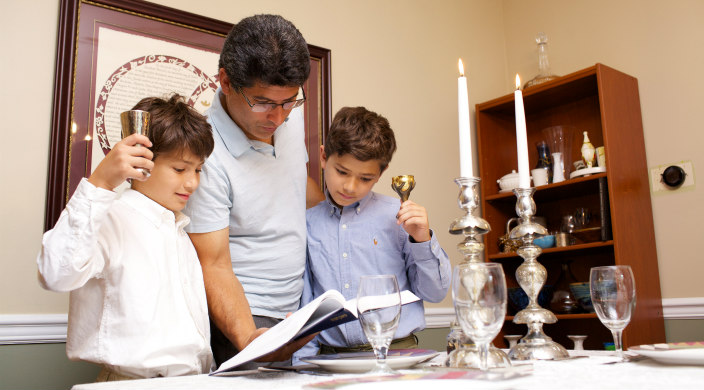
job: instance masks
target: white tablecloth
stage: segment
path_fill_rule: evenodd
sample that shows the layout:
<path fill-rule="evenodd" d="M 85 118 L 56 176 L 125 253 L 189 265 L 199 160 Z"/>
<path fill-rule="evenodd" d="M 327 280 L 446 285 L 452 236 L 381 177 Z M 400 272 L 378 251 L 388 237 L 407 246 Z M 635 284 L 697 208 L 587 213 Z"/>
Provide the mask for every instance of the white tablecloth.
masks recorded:
<path fill-rule="evenodd" d="M 648 359 L 635 362 L 611 364 L 603 364 L 617 360 L 611 353 L 589 351 L 580 353 L 589 357 L 559 361 L 535 361 L 524 363 L 520 362 L 515 365 L 528 364 L 514 371 L 529 374 L 511 379 L 496 380 L 464 379 L 441 379 L 401 380 L 354 384 L 338 388 L 346 390 L 367 389 L 384 389 L 422 390 L 437 389 L 447 390 L 458 389 L 566 389 L 570 390 L 591 389 L 704 389 L 704 366 L 686 366 L 664 365 Z M 322 370 L 320 375 L 301 374 L 293 372 L 264 372 L 241 376 L 219 377 L 204 375 L 75 385 L 73 390 L 142 389 L 300 389 L 307 385 L 327 381 L 361 377 L 359 374 L 326 374 Z M 403 374 L 421 374 L 433 368 L 401 370 Z M 431 361 L 436 364 L 443 361 L 445 357 L 443 353 Z"/>

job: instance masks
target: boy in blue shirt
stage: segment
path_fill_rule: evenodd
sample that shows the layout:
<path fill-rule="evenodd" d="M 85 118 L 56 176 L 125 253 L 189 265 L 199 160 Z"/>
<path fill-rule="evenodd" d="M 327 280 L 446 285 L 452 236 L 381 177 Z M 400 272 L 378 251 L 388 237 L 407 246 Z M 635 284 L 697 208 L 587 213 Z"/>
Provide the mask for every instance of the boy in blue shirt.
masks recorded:
<path fill-rule="evenodd" d="M 451 267 L 447 256 L 429 227 L 428 216 L 425 208 L 409 200 L 400 205 L 399 199 L 372 192 L 372 188 L 387 167 L 396 149 L 394 134 L 387 119 L 362 107 L 344 107 L 336 114 L 324 146 L 321 146 L 321 159 L 326 187 L 326 199 L 307 211 L 308 251 L 301 306 L 305 305 L 329 289 L 337 289 L 348 300 L 356 297 L 360 275 L 396 274 L 400 290 L 410 290 L 424 301 L 439 302 L 445 297 L 451 281 Z M 324 331 L 294 355 L 294 361 L 309 355 L 372 350 L 357 320 Z M 403 306 L 399 327 L 389 348 L 394 349 L 417 348 L 417 339 L 413 333 L 425 327 L 423 302 L 418 301 Z"/>

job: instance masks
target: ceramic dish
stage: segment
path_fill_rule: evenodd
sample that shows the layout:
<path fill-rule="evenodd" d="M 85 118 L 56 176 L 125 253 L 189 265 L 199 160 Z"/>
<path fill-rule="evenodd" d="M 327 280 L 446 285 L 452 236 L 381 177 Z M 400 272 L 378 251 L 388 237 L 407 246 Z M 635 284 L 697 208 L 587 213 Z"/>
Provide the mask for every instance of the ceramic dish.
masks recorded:
<path fill-rule="evenodd" d="M 369 371 L 375 366 L 376 362 L 375 355 L 371 352 L 355 352 L 351 353 L 345 353 L 325 355 L 318 355 L 301 358 L 302 361 L 317 365 L 326 370 L 335 372 L 354 373 L 365 372 Z M 438 355 L 438 351 L 421 349 L 402 349 L 398 350 L 390 350 L 387 356 L 387 364 L 393 369 L 404 369 L 429 360 Z"/>
<path fill-rule="evenodd" d="M 704 365 L 704 342 L 679 342 L 681 343 L 654 344 L 642 345 L 629 348 L 629 350 L 640 355 L 646 356 L 661 363 L 669 364 L 692 365 Z"/>
<path fill-rule="evenodd" d="M 577 177 L 593 174 L 597 173 L 606 172 L 606 167 L 591 167 L 593 168 L 588 168 L 580 169 L 570 173 L 570 179 Z"/>

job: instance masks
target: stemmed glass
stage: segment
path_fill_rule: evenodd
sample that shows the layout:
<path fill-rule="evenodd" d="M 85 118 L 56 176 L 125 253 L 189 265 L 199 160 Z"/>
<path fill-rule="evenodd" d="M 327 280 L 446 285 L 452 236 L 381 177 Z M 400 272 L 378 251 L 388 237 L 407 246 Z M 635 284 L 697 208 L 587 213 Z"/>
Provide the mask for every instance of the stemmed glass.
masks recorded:
<path fill-rule="evenodd" d="M 505 277 L 502 266 L 496 263 L 464 263 L 456 266 L 453 273 L 452 288 L 452 296 L 456 314 L 463 331 L 474 341 L 480 352 L 480 368 L 483 372 L 488 369 L 488 363 L 489 345 L 499 332 L 504 322 L 506 313 L 507 292 Z"/>
<path fill-rule="evenodd" d="M 387 365 L 386 360 L 389 346 L 399 325 L 401 309 L 401 299 L 398 284 L 395 275 L 374 275 L 370 276 L 361 276 L 359 285 L 357 299 L 357 308 L 360 322 L 366 336 L 374 351 L 376 358 L 375 368 L 369 373 L 378 374 L 397 374 Z"/>
<path fill-rule="evenodd" d="M 591 267 L 590 276 L 590 292 L 593 305 L 600 321 L 612 332 L 615 348 L 621 360 L 624 360 L 622 341 L 622 332 L 629 322 L 636 303 L 635 283 L 631 267 L 626 265 Z"/>

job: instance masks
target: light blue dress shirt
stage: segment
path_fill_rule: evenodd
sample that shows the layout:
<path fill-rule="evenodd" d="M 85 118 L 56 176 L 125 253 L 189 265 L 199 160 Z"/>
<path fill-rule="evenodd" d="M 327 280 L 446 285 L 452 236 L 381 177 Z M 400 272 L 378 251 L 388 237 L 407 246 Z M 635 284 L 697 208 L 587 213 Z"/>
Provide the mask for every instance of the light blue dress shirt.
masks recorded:
<path fill-rule="evenodd" d="M 356 298 L 360 277 L 364 275 L 387 274 L 396 274 L 400 290 L 410 290 L 420 298 L 432 302 L 439 302 L 446 296 L 451 280 L 451 266 L 446 253 L 440 246 L 434 234 L 428 242 L 413 243 L 407 232 L 395 222 L 401 201 L 395 198 L 371 192 L 360 201 L 341 210 L 332 203 L 329 198 L 307 211 L 308 252 L 301 307 L 330 289 L 337 289 L 347 300 Z M 358 320 L 353 321 L 324 331 L 294 355 L 294 363 L 301 357 L 317 354 L 320 343 L 332 346 L 353 346 L 368 343 Z M 425 327 L 423 302 L 419 301 L 403 306 L 399 327 L 393 338 L 405 337 Z"/>

